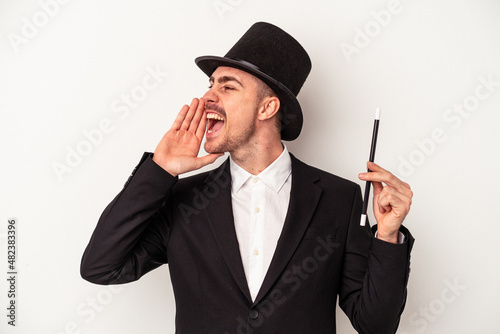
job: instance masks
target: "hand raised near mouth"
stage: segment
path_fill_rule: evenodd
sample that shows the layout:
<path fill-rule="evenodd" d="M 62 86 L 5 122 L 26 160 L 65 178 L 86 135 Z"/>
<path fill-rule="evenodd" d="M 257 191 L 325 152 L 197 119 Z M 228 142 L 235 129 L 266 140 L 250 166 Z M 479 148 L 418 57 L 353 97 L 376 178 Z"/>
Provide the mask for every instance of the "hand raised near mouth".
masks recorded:
<path fill-rule="evenodd" d="M 204 115 L 204 101 L 200 99 L 194 98 L 190 106 L 184 105 L 177 116 L 171 127 L 161 140 L 154 152 L 153 159 L 156 163 L 173 176 L 192 171 L 214 162 L 219 157 L 224 154 L 209 154 L 202 157 L 198 157 L 198 153 L 204 136 L 207 121 Z"/>

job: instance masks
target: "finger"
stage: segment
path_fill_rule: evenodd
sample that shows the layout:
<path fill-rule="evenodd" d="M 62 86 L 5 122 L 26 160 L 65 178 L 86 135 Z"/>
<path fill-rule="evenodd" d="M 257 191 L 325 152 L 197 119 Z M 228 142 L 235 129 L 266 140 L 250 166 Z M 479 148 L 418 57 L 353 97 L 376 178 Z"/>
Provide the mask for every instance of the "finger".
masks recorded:
<path fill-rule="evenodd" d="M 384 188 L 383 183 L 379 182 L 372 181 L 373 193 L 373 201 L 374 209 L 378 207 L 378 211 L 382 214 L 386 212 L 386 208 L 380 205 L 379 200 Z"/>
<path fill-rule="evenodd" d="M 196 131 L 196 136 L 201 140 L 202 140 L 206 130 L 207 119 L 204 111 L 203 111 L 201 120 L 200 121 L 198 127 Z"/>
<path fill-rule="evenodd" d="M 189 109 L 189 107 L 188 105 L 184 105 L 181 109 L 173 123 L 170 129 L 176 131 L 180 129 L 183 122 Z"/>
<path fill-rule="evenodd" d="M 359 178 L 362 180 L 376 182 L 383 182 L 388 185 L 398 189 L 399 192 L 403 193 L 407 196 L 411 197 L 413 194 L 410 187 L 407 183 L 402 181 L 391 173 L 378 165 L 372 162 L 368 162 L 367 166 L 371 172 L 363 173 L 359 173 Z"/>
<path fill-rule="evenodd" d="M 391 194 L 392 196 L 396 196 L 406 202 L 410 204 L 411 204 L 412 198 L 412 193 L 410 189 L 410 195 L 403 187 L 403 191 L 399 191 L 402 190 L 397 188 L 389 185 L 384 186 L 382 183 L 378 182 L 372 182 L 374 190 L 374 196 L 379 195 L 383 196 L 384 195 Z"/>
<path fill-rule="evenodd" d="M 380 182 L 372 181 L 373 192 L 374 196 L 379 195 L 382 191 L 384 187 L 382 183 Z"/>
<path fill-rule="evenodd" d="M 198 134 L 198 128 L 204 114 L 204 102 L 200 99 L 195 113 L 190 125 L 188 131 Z"/>
<path fill-rule="evenodd" d="M 383 190 L 380 194 L 377 199 L 377 203 L 383 210 L 390 211 L 394 209 L 397 214 L 402 214 L 406 215 L 409 211 L 411 204 L 411 200 L 412 199 L 400 193 L 394 188 L 387 186 Z"/>
<path fill-rule="evenodd" d="M 199 101 L 197 98 L 193 98 L 193 99 L 189 107 L 189 109 L 183 121 L 180 129 L 182 130 L 186 130 L 186 132 L 189 128 L 192 120 L 198 107 Z"/>

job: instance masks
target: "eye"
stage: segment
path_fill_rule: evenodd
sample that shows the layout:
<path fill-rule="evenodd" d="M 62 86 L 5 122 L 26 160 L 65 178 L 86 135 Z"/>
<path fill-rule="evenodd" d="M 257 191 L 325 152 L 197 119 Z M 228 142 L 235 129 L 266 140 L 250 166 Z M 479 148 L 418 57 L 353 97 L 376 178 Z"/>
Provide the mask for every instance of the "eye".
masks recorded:
<path fill-rule="evenodd" d="M 228 86 L 223 86 L 223 90 L 234 90 L 234 87 Z"/>

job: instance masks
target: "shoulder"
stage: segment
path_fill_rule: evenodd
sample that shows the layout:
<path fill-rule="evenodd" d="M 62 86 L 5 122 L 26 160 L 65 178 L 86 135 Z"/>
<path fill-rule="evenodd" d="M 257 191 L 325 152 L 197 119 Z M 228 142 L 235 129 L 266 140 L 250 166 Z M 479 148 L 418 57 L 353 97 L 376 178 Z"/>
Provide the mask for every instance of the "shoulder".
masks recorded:
<path fill-rule="evenodd" d="M 218 167 L 214 169 L 189 176 L 185 177 L 181 177 L 174 188 L 174 192 L 185 192 L 187 191 L 191 193 L 197 189 L 202 189 L 208 187 L 221 187 L 230 186 L 231 177 L 229 167 L 229 162 L 230 161 L 226 160 Z"/>
<path fill-rule="evenodd" d="M 301 177 L 306 177 L 311 178 L 311 180 L 322 187 L 324 189 L 333 189 L 337 191 L 354 191 L 359 188 L 358 184 L 352 181 L 337 175 L 318 168 L 305 163 L 297 158 L 292 154 L 291 155 L 292 163 L 292 176 Z"/>

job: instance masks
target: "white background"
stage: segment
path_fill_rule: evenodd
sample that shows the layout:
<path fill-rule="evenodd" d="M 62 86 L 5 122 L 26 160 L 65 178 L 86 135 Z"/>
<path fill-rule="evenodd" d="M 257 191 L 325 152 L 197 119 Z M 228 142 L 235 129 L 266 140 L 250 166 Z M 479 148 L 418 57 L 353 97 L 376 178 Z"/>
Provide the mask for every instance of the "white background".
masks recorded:
<path fill-rule="evenodd" d="M 7 281 L 0 279 L 0 333 L 174 333 L 175 306 L 166 265 L 137 281 L 117 289 L 93 285 L 79 278 L 79 260 L 102 210 L 120 190 L 144 151 L 152 151 L 183 104 L 203 95 L 208 85 L 207 77 L 194 65 L 194 58 L 201 55 L 223 55 L 255 21 L 269 21 L 281 27 L 298 39 L 312 57 L 313 69 L 299 96 L 306 118 L 300 139 L 288 144 L 290 151 L 307 163 L 356 181 L 368 157 L 375 107 L 383 108 L 376 161 L 411 184 L 415 194 L 412 210 L 405 223 L 415 237 L 408 300 L 398 333 L 498 333 L 500 329 L 500 278 L 498 201 L 500 149 L 500 0 L 307 1 L 274 0 L 140 1 L 22 1 L 0 1 L 0 265 L 7 273 L 6 230 L 8 217 L 18 218 L 18 270 L 17 327 L 7 326 Z M 150 69 L 162 72 L 155 88 L 147 91 L 140 88 Z M 125 115 L 121 97 L 133 93 L 142 100 Z M 342 312 L 338 312 L 338 333 L 354 333 Z M 93 130 L 108 119 L 109 125 L 100 138 Z M 453 111 L 454 105 L 467 104 L 462 117 Z M 79 149 L 87 155 L 78 160 L 69 152 Z M 94 133 L 94 144 L 90 145 L 84 133 Z M 64 165 L 63 173 L 53 170 Z M 486 88 L 482 81 L 494 82 Z"/>

